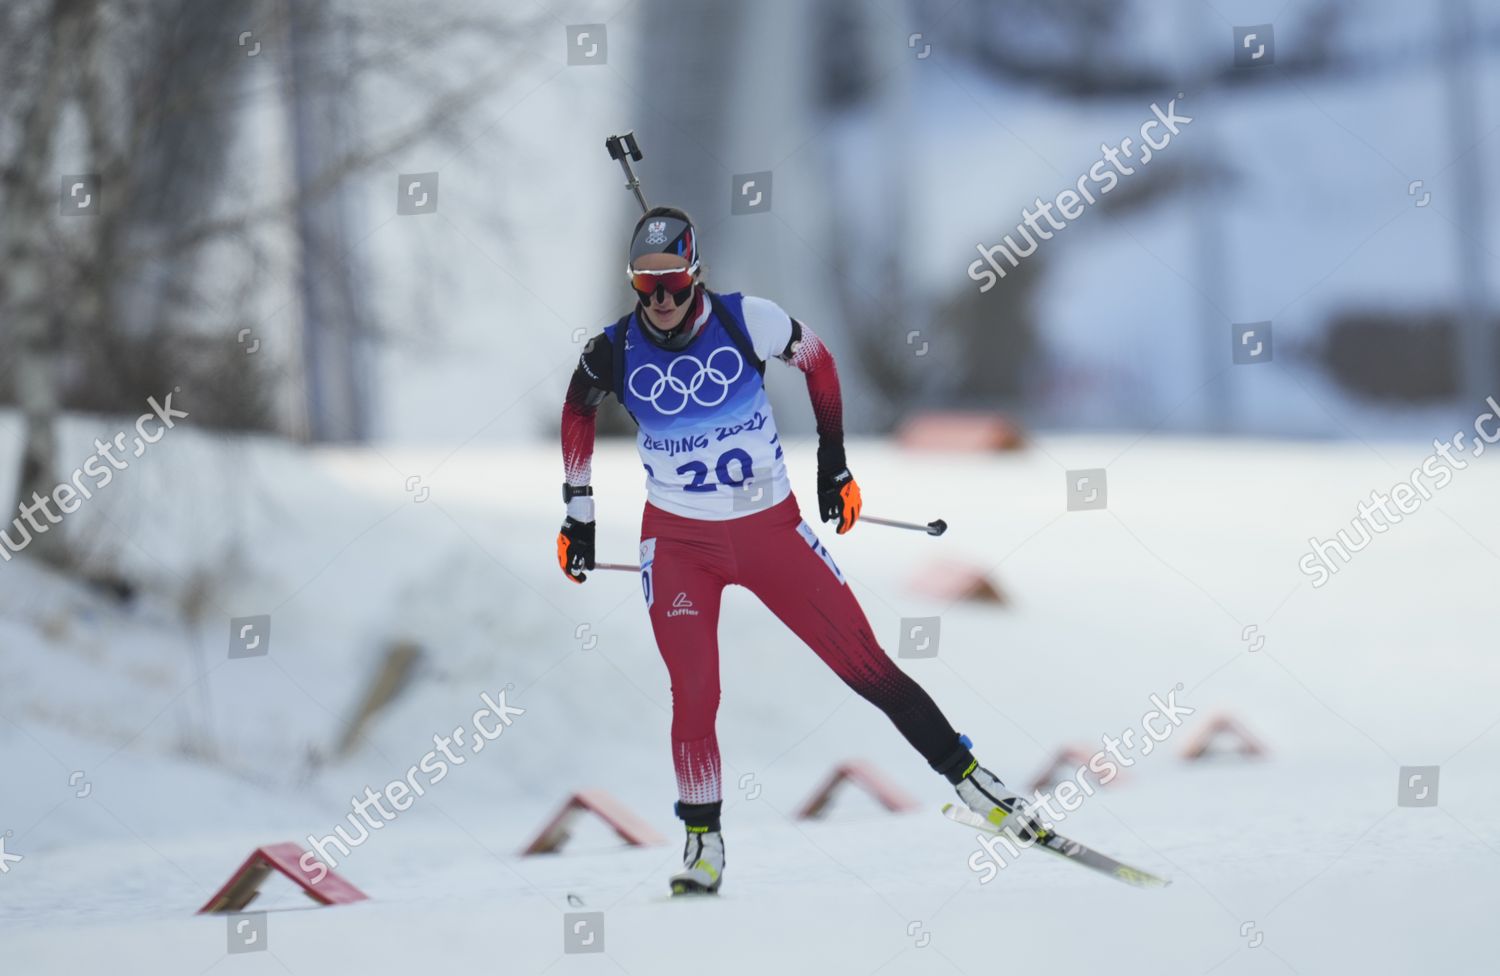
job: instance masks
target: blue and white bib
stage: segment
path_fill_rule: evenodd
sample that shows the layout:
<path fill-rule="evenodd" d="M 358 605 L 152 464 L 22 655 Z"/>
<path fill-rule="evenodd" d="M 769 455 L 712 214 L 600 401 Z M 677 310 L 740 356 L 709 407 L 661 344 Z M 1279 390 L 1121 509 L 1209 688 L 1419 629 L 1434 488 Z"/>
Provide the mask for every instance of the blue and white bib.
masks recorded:
<path fill-rule="evenodd" d="M 638 422 L 638 450 L 647 474 L 646 488 L 652 505 L 684 517 L 719 521 L 733 519 L 764 510 L 788 497 L 791 491 L 777 430 L 764 387 L 760 363 L 747 340 L 740 293 L 715 295 L 711 315 L 697 336 L 681 350 L 664 350 L 641 332 L 637 312 L 624 323 L 605 328 L 612 344 L 618 344 L 624 331 L 623 367 L 619 372 L 617 396 Z"/>

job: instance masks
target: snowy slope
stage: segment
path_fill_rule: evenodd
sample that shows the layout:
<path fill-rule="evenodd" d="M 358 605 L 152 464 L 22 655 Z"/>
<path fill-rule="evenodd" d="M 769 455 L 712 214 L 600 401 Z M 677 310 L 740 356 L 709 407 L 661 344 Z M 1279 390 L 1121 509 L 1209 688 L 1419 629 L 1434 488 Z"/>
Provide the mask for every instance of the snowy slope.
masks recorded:
<path fill-rule="evenodd" d="M 515 853 L 569 790 L 607 788 L 671 838 L 668 692 L 632 578 L 601 573 L 581 588 L 562 580 L 551 560 L 558 461 L 551 445 L 441 455 L 378 451 L 298 455 L 277 445 L 199 440 L 170 438 L 80 518 L 156 584 L 130 608 L 16 562 L 0 565 L 0 831 L 22 859 L 0 878 L 7 972 L 269 972 L 653 971 L 711 965 L 716 972 L 991 972 L 999 964 L 1063 973 L 1490 972 L 1485 925 L 1500 884 L 1493 770 L 1500 751 L 1494 642 L 1495 466 L 1482 458 L 1319 590 L 1296 570 L 1308 536 L 1331 537 L 1373 487 L 1388 488 L 1427 453 L 1421 443 L 1318 445 L 1049 437 L 1026 453 L 995 458 L 912 456 L 873 442 L 849 449 L 871 513 L 951 522 L 940 541 L 866 526 L 843 539 L 822 532 L 890 648 L 904 616 L 942 614 L 940 656 L 904 662 L 1003 777 L 1022 783 L 1064 742 L 1089 746 L 1140 721 L 1151 694 L 1171 691 L 1198 711 L 1172 739 L 1070 817 L 1065 832 L 1176 881 L 1167 891 L 1137 891 L 1033 853 L 983 885 L 967 865 L 975 839 L 935 813 L 950 794 L 875 711 L 853 697 L 743 591 L 727 595 L 722 629 L 729 877 L 720 901 L 671 905 L 662 897 L 675 849 L 620 850 L 598 829 L 559 858 L 519 859 Z M 225 922 L 190 915 L 256 844 L 328 833 L 348 813 L 350 796 L 398 777 L 491 694 L 505 690 L 526 715 L 350 856 L 340 870 L 373 897 L 357 907 L 272 914 L 269 952 L 225 959 Z M 422 644 L 428 663 L 348 760 L 326 759 L 383 646 L 403 637 Z M 824 824 L 787 819 L 836 760 L 870 759 L 929 811 L 896 818 L 851 795 Z M 596 464 L 602 558 L 631 559 L 641 475 L 628 445 L 606 445 Z M 987 565 L 1014 600 L 1010 609 L 946 605 L 913 595 L 907 584 L 934 557 Z M 1200 722 L 1221 709 L 1241 718 L 1272 750 L 1261 763 L 1182 764 L 1175 755 Z M 1063 470 L 1108 465 L 1109 511 L 1065 513 Z M 272 653 L 245 661 L 225 658 L 228 616 L 272 614 Z M 604 911 L 608 961 L 561 953 L 565 912 Z M 1442 764 L 1440 807 L 1396 808 L 1397 766 Z M 220 476 L 239 491 L 216 520 L 188 504 Z M 794 487 L 810 497 L 811 444 L 790 447 Z M 180 580 L 205 574 L 206 609 L 186 614 Z M 256 907 L 301 909 L 301 897 L 283 887 Z M 1240 637 L 1248 624 L 1267 637 L 1256 653 Z M 421 503 L 405 487 L 413 475 L 431 492 Z"/>

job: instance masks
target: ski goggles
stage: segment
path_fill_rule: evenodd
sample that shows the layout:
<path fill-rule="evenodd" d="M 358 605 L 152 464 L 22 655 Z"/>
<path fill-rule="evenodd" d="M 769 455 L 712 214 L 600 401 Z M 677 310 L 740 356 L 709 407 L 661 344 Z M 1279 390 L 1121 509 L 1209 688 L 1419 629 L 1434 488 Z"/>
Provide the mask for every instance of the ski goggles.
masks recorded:
<path fill-rule="evenodd" d="M 671 294 L 675 303 L 680 304 L 687 299 L 694 284 L 698 265 L 696 263 L 685 269 L 678 268 L 661 270 L 640 270 L 627 267 L 631 285 L 643 301 L 649 301 L 661 291 Z"/>

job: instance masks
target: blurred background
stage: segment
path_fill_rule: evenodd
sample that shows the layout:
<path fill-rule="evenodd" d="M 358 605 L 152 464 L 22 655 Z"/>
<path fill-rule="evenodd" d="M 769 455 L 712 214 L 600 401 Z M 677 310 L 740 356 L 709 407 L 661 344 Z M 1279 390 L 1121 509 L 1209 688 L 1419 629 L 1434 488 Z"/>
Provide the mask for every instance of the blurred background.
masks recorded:
<path fill-rule="evenodd" d="M 1038 429 L 1130 429 L 1342 437 L 1410 429 L 1407 420 L 1466 411 L 1494 375 L 1491 218 L 1482 164 L 1500 114 L 1492 98 L 1496 17 L 1480 3 L 1444 0 L 1431 8 L 1303 0 L 1248 10 L 1201 2 L 1036 4 L 1020 0 L 858 3 L 544 5 L 477 6 L 242 2 L 201 10 L 169 4 L 13 3 L 5 24 L 6 284 L 5 399 L 28 410 L 27 442 L 45 441 L 44 411 L 130 412 L 154 389 L 183 384 L 201 426 L 323 443 L 496 443 L 545 436 L 578 345 L 629 305 L 621 258 L 636 206 L 601 148 L 604 135 L 633 128 L 648 158 L 639 168 L 649 198 L 696 214 L 716 288 L 770 296 L 833 339 L 846 383 L 870 397 L 846 418 L 854 431 L 884 433 L 920 407 L 1004 408 Z M 966 273 L 978 246 L 998 243 L 1036 198 L 1051 200 L 1173 98 L 1193 123 L 1165 150 L 984 294 Z M 1238 377 L 1225 351 L 1233 323 L 1270 321 L 1277 337 L 1270 376 Z M 58 220 L 60 175 L 98 180 L 93 219 Z M 1236 67 L 1232 31 L 1275 14 L 1266 62 Z M 733 177 L 771 173 L 767 204 L 735 220 Z M 399 177 L 434 173 L 431 211 L 398 214 Z M 514 402 L 504 420 L 476 432 L 473 416 Z"/>
<path fill-rule="evenodd" d="M 872 513 L 955 526 L 944 540 L 823 531 L 892 653 L 911 618 L 943 620 L 938 660 L 903 662 L 1008 773 L 1025 780 L 1063 744 L 1119 730 L 1169 687 L 1255 728 L 1280 763 L 1193 781 L 1180 771 L 1135 776 L 1111 814 L 1078 829 L 1178 878 L 1175 910 L 1203 931 L 1154 971 L 1282 972 L 1233 932 L 1310 876 L 1374 899 L 1354 848 L 1374 830 L 1402 763 L 1442 760 L 1450 778 L 1494 763 L 1496 478 L 1477 457 L 1419 518 L 1377 540 L 1316 594 L 1296 567 L 1311 538 L 1332 538 L 1371 490 L 1390 488 L 1500 393 L 1493 155 L 1500 146 L 1500 10 L 1479 1 L 1203 0 L 625 0 L 503 4 L 435 0 L 12 0 L 0 15 L 0 500 L 22 513 L 125 432 L 114 478 L 45 530 L 9 520 L 0 572 L 0 832 L 29 859 L 0 878 L 0 911 L 35 928 L 16 952 L 38 972 L 126 957 L 165 973 L 160 945 L 181 947 L 183 972 L 200 972 L 224 951 L 189 915 L 256 844 L 329 831 L 361 787 L 398 776 L 488 692 L 508 688 L 529 714 L 430 807 L 352 856 L 350 872 L 400 906 L 465 893 L 510 905 L 522 972 L 557 962 L 553 920 L 588 877 L 644 940 L 619 965 L 673 963 L 649 904 L 674 856 L 530 867 L 513 853 L 572 790 L 606 787 L 670 834 L 669 693 L 632 580 L 603 573 L 577 589 L 554 570 L 561 397 L 585 341 L 632 306 L 623 264 L 637 206 L 603 139 L 633 130 L 645 196 L 695 215 L 710 288 L 769 297 L 822 335 L 840 365 L 851 461 Z M 868 848 L 893 846 L 873 808 L 853 811 L 854 834 L 807 834 L 789 813 L 836 759 L 869 755 L 928 806 L 947 798 L 891 731 L 743 593 L 726 598 L 722 731 L 731 809 L 786 851 L 817 847 L 792 884 L 849 906 L 825 946 L 783 896 L 745 895 L 788 943 L 732 960 L 754 968 L 790 946 L 855 972 L 928 966 L 897 918 L 986 918 L 1001 897 L 968 876 L 963 833 L 922 821 L 934 863 L 867 875 Z M 1034 206 L 1074 187 L 1169 104 L 1190 123 L 1018 263 L 985 263 Z M 629 559 L 642 495 L 629 418 L 611 400 L 600 416 L 600 559 Z M 1291 878 L 1239 850 L 1253 881 L 1225 872 L 1213 845 L 1243 840 L 1267 794 L 1312 835 Z M 1489 785 L 1449 778 L 1434 849 L 1500 857 Z M 801 377 L 773 365 L 767 378 L 801 498 L 812 497 L 815 437 Z M 1290 933 L 1286 966 L 1343 965 L 1360 917 L 1355 908 Z M 1426 847 L 1390 869 L 1406 884 L 1494 894 L 1470 867 L 1430 872 Z M 1430 950 L 1390 932 L 1360 950 L 1366 971 L 1431 963 Z M 297 918 L 279 972 L 329 964 L 327 937 Z M 1108 511 L 1070 513 L 1063 474 L 1107 472 Z M 1162 923 L 1111 913 L 1115 943 L 1159 949 Z M 186 418 L 144 445 L 134 424 L 168 396 Z M 426 919 L 458 961 L 485 957 L 481 936 Z M 987 970 L 982 938 L 943 957 L 956 972 Z M 686 938 L 718 958 L 731 914 Z M 368 963 L 407 957 L 370 927 Z M 1305 791 L 1327 791 L 1349 807 L 1310 816 Z M 1182 842 L 1159 827 L 1183 819 L 1216 826 Z M 234 653 L 246 619 L 269 651 Z M 1452 943 L 1436 957 L 1465 972 L 1471 946 Z M 1035 918 L 1034 932 L 1067 938 L 1059 920 Z M 1041 936 L 1015 959 L 1044 959 Z"/>

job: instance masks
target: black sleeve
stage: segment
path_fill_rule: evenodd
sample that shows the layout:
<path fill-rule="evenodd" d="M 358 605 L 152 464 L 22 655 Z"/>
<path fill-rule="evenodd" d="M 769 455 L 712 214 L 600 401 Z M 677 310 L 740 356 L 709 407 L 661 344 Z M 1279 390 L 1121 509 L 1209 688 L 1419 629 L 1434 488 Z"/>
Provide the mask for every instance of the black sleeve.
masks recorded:
<path fill-rule="evenodd" d="M 786 362 L 790 363 L 802 338 L 803 327 L 797 319 L 791 317 L 791 336 L 784 350 L 778 354 L 778 358 Z"/>
<path fill-rule="evenodd" d="M 575 385 L 588 388 L 593 404 L 601 401 L 606 394 L 613 392 L 613 347 L 606 332 L 601 332 L 587 342 L 576 366 L 573 379 Z"/>

